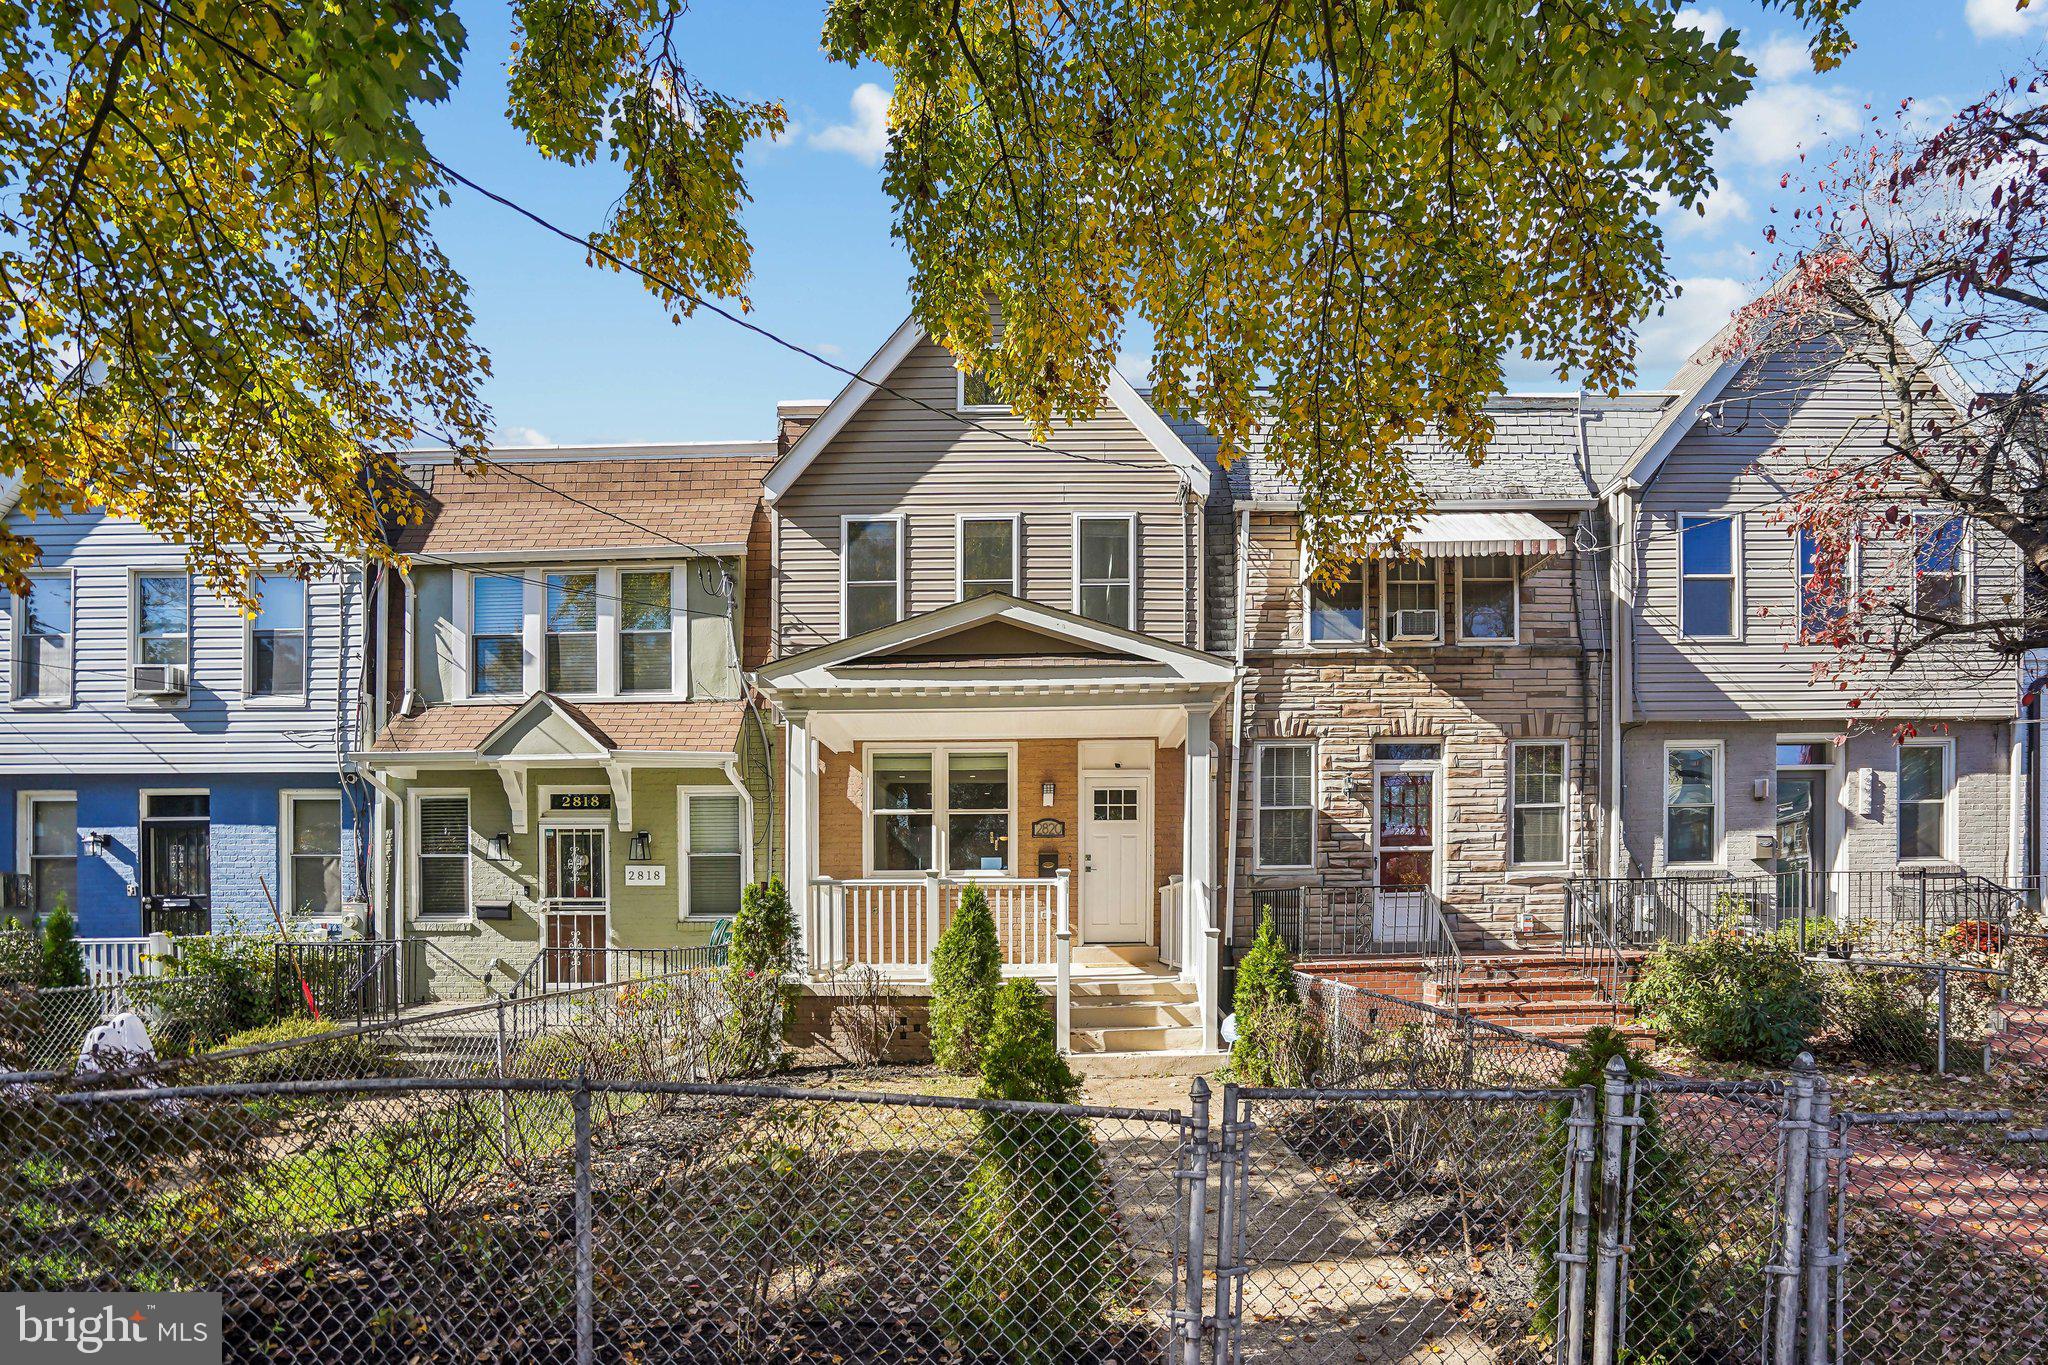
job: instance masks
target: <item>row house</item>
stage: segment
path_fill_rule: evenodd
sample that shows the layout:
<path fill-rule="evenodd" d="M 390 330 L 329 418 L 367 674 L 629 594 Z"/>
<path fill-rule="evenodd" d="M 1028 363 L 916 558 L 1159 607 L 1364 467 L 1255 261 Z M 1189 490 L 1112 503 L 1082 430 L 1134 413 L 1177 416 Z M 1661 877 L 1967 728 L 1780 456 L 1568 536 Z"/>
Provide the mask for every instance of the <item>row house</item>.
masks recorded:
<path fill-rule="evenodd" d="M 22 592 L 0 593 L 0 863 L 10 903 L 0 913 L 27 920 L 65 904 L 85 937 L 264 929 L 280 922 L 325 933 L 341 925 L 364 882 L 362 839 L 369 794 L 348 764 L 361 710 L 361 660 L 369 626 L 362 572 L 348 565 L 303 577 L 280 566 L 252 577 L 253 616 L 194 575 L 183 546 L 101 511 L 32 518 L 10 513 L 8 529 L 35 541 L 41 555 Z"/>

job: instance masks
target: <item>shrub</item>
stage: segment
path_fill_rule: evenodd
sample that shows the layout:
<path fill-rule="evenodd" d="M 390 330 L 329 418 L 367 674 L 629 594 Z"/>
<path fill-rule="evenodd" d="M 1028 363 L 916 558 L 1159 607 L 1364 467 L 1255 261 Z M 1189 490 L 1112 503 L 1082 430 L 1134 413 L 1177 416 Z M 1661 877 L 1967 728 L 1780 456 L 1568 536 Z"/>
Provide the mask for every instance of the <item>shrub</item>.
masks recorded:
<path fill-rule="evenodd" d="M 77 940 L 74 918 L 68 906 L 60 901 L 42 923 L 36 984 L 45 989 L 86 986 L 89 980 L 82 951 Z"/>
<path fill-rule="evenodd" d="M 224 1051 L 268 1044 L 296 1043 L 291 1046 L 228 1061 L 230 1080 L 240 1083 L 263 1084 L 287 1081 L 337 1079 L 406 1074 L 403 1064 L 369 1037 L 305 1018 L 294 1018 L 232 1034 L 222 1041 Z"/>
<path fill-rule="evenodd" d="M 933 951 L 929 1030 L 934 1060 L 943 1069 L 968 1073 L 976 1069 L 980 1045 L 989 1028 L 1001 975 L 1001 953 L 993 917 L 984 891 L 972 882 L 963 889 L 957 909 Z"/>
<path fill-rule="evenodd" d="M 1822 998 L 1811 968 L 1788 941 L 1778 936 L 1747 936 L 1723 930 L 1686 944 L 1664 944 L 1648 959 L 1628 998 L 1635 1011 L 1666 1037 L 1708 1059 L 1789 1064 L 1822 1023 Z"/>
<path fill-rule="evenodd" d="M 210 1049 L 231 1035 L 300 1015 L 304 1006 L 291 973 L 278 971 L 278 939 L 273 936 L 225 936 L 180 938 L 175 955 L 164 962 L 160 976 L 131 978 L 127 986 L 132 998 L 161 1015 L 159 1051 L 186 1045 Z"/>
<path fill-rule="evenodd" d="M 36 935 L 22 925 L 17 918 L 9 917 L 4 926 L 0 926 L 0 984 L 35 984 L 40 968 L 40 947 Z"/>
<path fill-rule="evenodd" d="M 1265 912 L 1252 945 L 1238 965 L 1233 1000 L 1236 1033 L 1232 1043 L 1232 1074 L 1242 1083 L 1252 1085 L 1297 1085 L 1315 1068 L 1321 1052 L 1320 1021 L 1302 1010 L 1290 955 L 1280 937 L 1271 910 Z"/>
<path fill-rule="evenodd" d="M 978 1117 L 977 1164 L 964 1186 L 954 1229 L 954 1261 L 943 1301 L 948 1329 L 974 1352 L 1024 1362 L 1065 1361 L 1090 1354 L 1081 1348 L 1100 1332 L 1113 1255 L 1102 1195 L 1099 1156 L 1085 1123 L 1070 1116 L 983 1111 Z M 1078 1094 L 1078 1080 L 1056 1049 L 1055 1025 L 1032 982 L 1014 979 L 998 989 L 980 1049 L 981 1097 L 991 1099 L 1068 1103 Z"/>
<path fill-rule="evenodd" d="M 1935 1059 L 1936 1045 L 1933 1013 L 1918 973 L 1905 970 L 1842 968 L 1833 972 L 1824 990 L 1824 1018 L 1831 1034 L 1851 1056 L 1870 1062 L 1892 1062 L 1915 1066 L 1931 1066 Z"/>
<path fill-rule="evenodd" d="M 1666 1144 L 1656 1104 L 1645 1095 L 1639 1099 L 1634 1144 L 1629 1299 L 1630 1359 L 1647 1362 L 1690 1359 L 1694 1331 L 1688 1316 L 1695 1298 L 1698 1264 L 1706 1248 L 1687 1218 L 1688 1201 L 1693 1195 L 1680 1160 Z M 1547 1108 L 1540 1148 L 1543 1170 L 1538 1179 L 1541 1195 L 1529 1225 L 1531 1250 L 1539 1271 L 1534 1330 L 1553 1339 L 1560 1331 L 1558 1308 L 1560 1206 L 1565 1190 L 1569 1101 Z M 1559 1085 L 1565 1089 L 1593 1085 L 1600 1096 L 1609 1060 L 1621 1057 L 1632 1081 L 1651 1076 L 1651 1069 L 1612 1027 L 1593 1027 L 1567 1061 Z M 1599 1190 L 1604 1151 L 1596 1130 L 1588 1189 Z M 1598 1241 L 1596 1197 L 1591 1241 Z"/>
<path fill-rule="evenodd" d="M 796 920 L 787 891 L 779 876 L 745 888 L 741 907 L 733 922 L 730 947 L 720 978 L 724 993 L 725 1018 L 711 1049 L 710 1068 L 716 1078 L 727 1079 L 763 1074 L 780 1068 L 784 1061 L 783 1039 L 786 1020 L 796 992 L 793 978 L 796 967 Z"/>

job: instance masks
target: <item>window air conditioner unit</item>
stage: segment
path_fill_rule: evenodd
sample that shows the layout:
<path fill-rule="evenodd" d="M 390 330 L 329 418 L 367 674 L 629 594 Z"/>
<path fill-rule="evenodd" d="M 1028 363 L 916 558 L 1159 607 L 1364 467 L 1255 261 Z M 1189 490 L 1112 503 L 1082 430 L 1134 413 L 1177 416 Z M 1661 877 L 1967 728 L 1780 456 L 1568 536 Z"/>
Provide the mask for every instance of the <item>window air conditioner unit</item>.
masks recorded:
<path fill-rule="evenodd" d="M 1439 611 L 1432 609 L 1415 609 L 1395 612 L 1392 617 L 1391 638 L 1395 640 L 1432 640 L 1436 638 L 1439 630 Z"/>
<path fill-rule="evenodd" d="M 136 665 L 131 670 L 131 692 L 143 696 L 178 696 L 187 693 L 187 669 L 179 665 Z"/>

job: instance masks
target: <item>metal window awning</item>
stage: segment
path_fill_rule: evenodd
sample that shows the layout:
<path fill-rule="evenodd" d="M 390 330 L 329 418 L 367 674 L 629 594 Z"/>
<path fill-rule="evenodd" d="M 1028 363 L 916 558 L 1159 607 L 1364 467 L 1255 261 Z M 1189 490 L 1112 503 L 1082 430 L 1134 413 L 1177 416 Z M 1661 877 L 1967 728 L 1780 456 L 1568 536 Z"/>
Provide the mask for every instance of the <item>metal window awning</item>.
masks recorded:
<path fill-rule="evenodd" d="M 1568 536 L 1531 513 L 1518 511 L 1430 513 L 1420 516 L 1403 541 L 1407 550 L 1429 558 L 1487 555 L 1544 555 L 1564 553 L 1570 548 Z"/>

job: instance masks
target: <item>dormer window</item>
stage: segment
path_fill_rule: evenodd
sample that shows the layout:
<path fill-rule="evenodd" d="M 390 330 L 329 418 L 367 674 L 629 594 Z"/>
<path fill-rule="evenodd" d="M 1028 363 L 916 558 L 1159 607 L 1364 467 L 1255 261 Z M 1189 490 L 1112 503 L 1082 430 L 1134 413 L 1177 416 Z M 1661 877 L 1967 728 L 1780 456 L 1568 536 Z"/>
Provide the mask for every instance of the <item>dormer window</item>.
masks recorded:
<path fill-rule="evenodd" d="M 520 577 L 508 575 L 479 575 L 471 580 L 471 692 L 476 695 L 519 695 L 524 689 L 523 634 L 524 612 L 524 583 Z"/>

